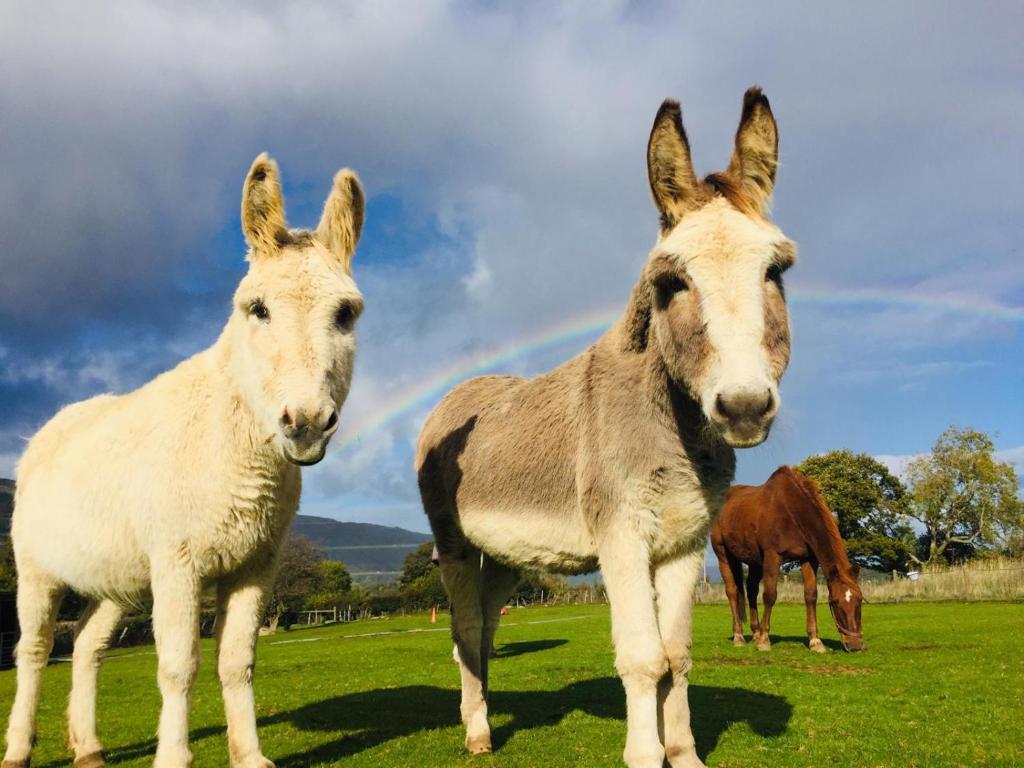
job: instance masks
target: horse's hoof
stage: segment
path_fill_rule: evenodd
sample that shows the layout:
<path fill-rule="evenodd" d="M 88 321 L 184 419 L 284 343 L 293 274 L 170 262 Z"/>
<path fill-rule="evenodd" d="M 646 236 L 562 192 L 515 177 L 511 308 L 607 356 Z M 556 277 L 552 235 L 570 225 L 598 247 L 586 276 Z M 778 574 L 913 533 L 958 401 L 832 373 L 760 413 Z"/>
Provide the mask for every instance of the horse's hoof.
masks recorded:
<path fill-rule="evenodd" d="M 478 737 L 471 739 L 467 738 L 466 745 L 467 750 L 471 755 L 484 754 L 492 752 L 492 747 L 490 737 L 486 736 L 487 737 Z"/>
<path fill-rule="evenodd" d="M 746 639 L 741 635 L 734 635 L 732 642 L 733 646 L 741 647 L 746 645 Z"/>
<path fill-rule="evenodd" d="M 766 641 L 758 641 L 756 644 L 756 649 L 762 652 L 766 652 L 771 650 L 771 646 L 770 642 Z"/>
<path fill-rule="evenodd" d="M 75 758 L 74 763 L 75 768 L 102 768 L 105 764 L 105 758 L 102 750 L 98 750 Z"/>
<path fill-rule="evenodd" d="M 810 641 L 808 647 L 811 652 L 818 653 L 826 653 L 827 649 L 824 644 L 821 640 L 816 638 Z"/>

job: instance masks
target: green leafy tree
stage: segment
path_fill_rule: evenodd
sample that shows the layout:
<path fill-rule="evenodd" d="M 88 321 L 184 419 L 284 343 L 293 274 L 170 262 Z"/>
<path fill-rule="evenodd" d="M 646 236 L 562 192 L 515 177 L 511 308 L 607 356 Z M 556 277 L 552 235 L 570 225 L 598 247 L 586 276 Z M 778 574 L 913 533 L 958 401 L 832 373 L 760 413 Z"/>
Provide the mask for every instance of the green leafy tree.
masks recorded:
<path fill-rule="evenodd" d="M 324 560 L 319 563 L 319 592 L 331 595 L 341 595 L 350 592 L 352 588 L 352 577 L 347 567 L 343 562 L 332 560 Z"/>
<path fill-rule="evenodd" d="M 994 444 L 990 436 L 974 429 L 952 426 L 939 436 L 930 454 L 914 460 L 906 470 L 912 489 L 909 515 L 925 528 L 914 560 L 922 566 L 933 564 L 943 557 L 950 547 L 959 547 L 965 552 L 980 550 L 1005 550 L 1019 540 L 1024 520 L 1017 476 L 1011 463 L 996 461 Z"/>
<path fill-rule="evenodd" d="M 880 570 L 903 570 L 911 560 L 914 548 L 914 534 L 908 519 L 908 494 L 902 482 L 883 464 L 867 454 L 855 454 L 848 450 L 837 450 L 805 459 L 796 469 L 817 482 L 828 505 L 836 516 L 838 528 L 846 544 L 850 558 L 863 566 Z"/>
<path fill-rule="evenodd" d="M 267 612 L 270 622 L 270 629 L 273 633 L 283 620 L 286 629 L 290 624 L 290 616 L 300 609 L 311 595 L 315 594 L 320 584 L 323 553 L 316 545 L 307 539 L 297 536 L 289 536 L 282 547 L 278 572 L 269 602 Z"/>
<path fill-rule="evenodd" d="M 438 570 L 432 560 L 432 555 L 434 546 L 433 542 L 425 542 L 407 555 L 403 562 L 403 569 L 399 584 L 403 587 L 416 581 L 426 575 L 433 570 Z"/>

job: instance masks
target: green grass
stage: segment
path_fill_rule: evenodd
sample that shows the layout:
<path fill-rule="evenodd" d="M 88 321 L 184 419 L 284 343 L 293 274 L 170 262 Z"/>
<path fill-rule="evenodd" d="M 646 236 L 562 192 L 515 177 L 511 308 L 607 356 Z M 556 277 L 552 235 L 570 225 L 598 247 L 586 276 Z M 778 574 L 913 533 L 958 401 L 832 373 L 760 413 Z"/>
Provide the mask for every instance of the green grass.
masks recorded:
<path fill-rule="evenodd" d="M 1024 627 L 1024 604 L 946 604 L 866 605 L 865 622 L 868 652 L 855 655 L 840 651 L 832 626 L 824 634 L 832 652 L 818 656 L 803 647 L 803 606 L 779 605 L 773 618 L 775 647 L 769 654 L 730 646 L 728 607 L 708 604 L 697 608 L 690 696 L 698 751 L 710 766 L 885 766 L 912 767 L 1024 765 L 1024 661 L 1019 647 Z M 446 615 L 433 627 L 425 615 L 278 634 L 260 640 L 256 686 L 263 749 L 281 768 L 320 765 L 369 766 L 619 766 L 624 737 L 624 693 L 614 673 L 607 606 L 514 609 L 498 634 L 499 659 L 493 663 L 491 711 L 497 753 L 476 758 L 464 756 L 458 714 L 457 670 L 451 659 Z M 99 725 L 112 765 L 141 766 L 150 764 L 159 704 L 152 647 L 113 651 L 100 676 Z M 201 672 L 194 699 L 192 738 L 197 766 L 226 765 L 224 725 L 211 643 L 203 641 Z M 35 767 L 66 765 L 63 711 L 69 684 L 69 664 L 55 664 L 46 669 Z M 0 703 L 7 709 L 14 691 L 14 672 L 0 672 Z"/>

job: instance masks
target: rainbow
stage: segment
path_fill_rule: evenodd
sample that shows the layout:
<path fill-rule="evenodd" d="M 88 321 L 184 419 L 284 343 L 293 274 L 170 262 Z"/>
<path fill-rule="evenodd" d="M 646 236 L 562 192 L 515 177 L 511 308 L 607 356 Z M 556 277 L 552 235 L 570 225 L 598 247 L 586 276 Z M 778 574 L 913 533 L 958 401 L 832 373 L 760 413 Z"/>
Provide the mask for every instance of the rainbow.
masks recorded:
<path fill-rule="evenodd" d="M 500 370 L 513 361 L 572 342 L 595 338 L 617 320 L 623 311 L 621 304 L 611 308 L 588 311 L 551 326 L 547 326 L 495 348 L 462 358 L 402 391 L 363 418 L 340 441 L 340 449 L 350 447 L 415 410 L 434 404 L 452 387 L 475 376 Z M 1003 322 L 1024 323 L 1024 307 L 1002 305 L 984 298 L 952 295 L 928 295 L 891 291 L 867 290 L 827 290 L 814 288 L 788 291 L 788 302 L 798 305 L 875 307 L 881 309 L 890 307 L 970 315 Z"/>

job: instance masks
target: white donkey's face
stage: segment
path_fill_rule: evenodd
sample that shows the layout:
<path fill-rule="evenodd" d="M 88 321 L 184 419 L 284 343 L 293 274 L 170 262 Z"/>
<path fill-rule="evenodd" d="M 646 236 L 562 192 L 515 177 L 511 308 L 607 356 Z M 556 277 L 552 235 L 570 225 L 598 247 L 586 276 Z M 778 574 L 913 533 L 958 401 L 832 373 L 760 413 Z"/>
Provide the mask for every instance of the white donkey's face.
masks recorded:
<path fill-rule="evenodd" d="M 648 261 L 642 282 L 649 292 L 651 337 L 656 341 L 669 374 L 700 405 L 709 423 L 734 447 L 750 447 L 765 441 L 780 404 L 778 385 L 789 360 L 790 334 L 781 274 L 796 261 L 796 248 L 766 216 L 765 206 L 773 185 L 777 154 L 777 136 L 767 99 L 755 88 L 747 92 L 732 162 L 726 172 L 698 181 L 693 172 L 678 104 L 666 101 L 655 122 L 648 153 L 651 188 L 662 219 L 662 234 Z"/>
<path fill-rule="evenodd" d="M 250 270 L 237 289 L 231 323 L 235 372 L 249 406 L 288 460 L 299 465 L 315 464 L 323 458 L 330 438 L 338 430 L 340 410 L 350 390 L 356 345 L 355 326 L 364 304 L 351 274 L 351 261 L 363 221 L 363 195 L 356 176 L 348 170 L 339 173 L 316 232 L 287 230 L 275 163 L 262 155 L 250 171 L 243 194 L 243 224 L 250 247 Z"/>

